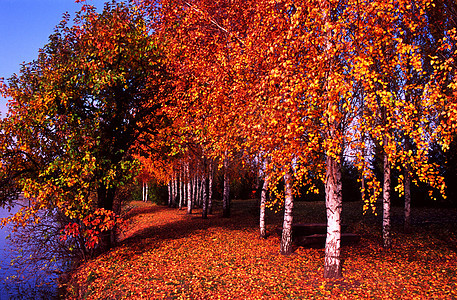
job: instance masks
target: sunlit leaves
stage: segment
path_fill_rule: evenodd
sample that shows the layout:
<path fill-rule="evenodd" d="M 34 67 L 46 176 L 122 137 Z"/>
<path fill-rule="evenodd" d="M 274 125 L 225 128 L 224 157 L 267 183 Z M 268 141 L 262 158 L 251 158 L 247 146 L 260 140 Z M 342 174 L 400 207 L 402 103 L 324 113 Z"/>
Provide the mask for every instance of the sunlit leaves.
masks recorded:
<path fill-rule="evenodd" d="M 326 158 L 330 158 L 339 164 L 348 159 L 360 170 L 366 209 L 373 207 L 382 190 L 381 184 L 374 174 L 374 148 L 378 146 L 389 166 L 402 170 L 411 167 L 411 175 L 444 193 L 444 185 L 436 166 L 429 162 L 428 151 L 432 143 L 446 138 L 438 128 L 440 112 L 444 110 L 443 100 L 430 94 L 431 89 L 426 87 L 428 54 L 421 43 L 428 38 L 426 8 L 432 4 L 428 1 L 328 1 L 294 2 L 280 1 L 259 3 L 254 1 L 239 3 L 200 1 L 163 1 L 162 26 L 158 32 L 170 47 L 167 54 L 171 68 L 178 78 L 172 105 L 167 107 L 167 112 L 187 142 L 200 142 L 211 155 L 218 156 L 241 149 L 261 162 L 270 161 L 265 171 L 271 178 L 270 186 L 274 194 L 276 183 L 282 180 L 285 170 L 293 168 L 297 186 L 305 184 L 315 191 L 315 181 L 328 179 L 324 171 Z M 450 68 L 440 63 L 439 68 L 446 78 Z M 401 195 L 404 183 L 400 181 L 396 189 Z M 406 150 L 406 140 L 415 147 Z M 153 1 L 143 1 L 147 5 L 154 6 Z M 280 205 L 282 197 L 273 197 Z M 177 154 L 184 147 L 178 147 L 173 153 Z M 443 44 L 443 49 L 449 46 L 448 42 Z"/>
<path fill-rule="evenodd" d="M 84 5 L 70 26 L 68 14 L 57 27 L 35 61 L 24 65 L 19 75 L 13 76 L 2 90 L 11 98 L 9 116 L 2 121 L 1 128 L 5 141 L 1 159 L 13 174 L 7 180 L 30 201 L 30 206 L 11 220 L 21 224 L 28 223 L 39 210 L 60 210 L 71 220 L 73 226 L 81 226 L 79 232 L 87 239 L 89 248 L 95 246 L 101 233 L 113 229 L 116 223 L 113 211 L 116 189 L 132 181 L 138 170 L 138 164 L 131 156 L 131 149 L 144 143 L 166 123 L 159 111 L 167 89 L 165 72 L 156 39 L 152 37 L 140 12 L 126 4 L 113 3 L 107 4 L 100 14 L 92 7 Z M 95 229 L 86 224 L 88 219 L 101 220 L 100 224 L 90 223 Z M 73 236 L 76 232 L 72 226 L 69 230 Z M 109 217 L 102 219 L 100 212 Z"/>
<path fill-rule="evenodd" d="M 92 250 L 100 241 L 100 236 L 115 228 L 122 229 L 125 224 L 123 220 L 112 211 L 110 211 L 103 209 L 97 209 L 82 219 L 82 222 L 71 222 L 67 224 L 62 232 L 61 240 L 65 240 L 70 237 L 77 238 L 83 238 L 85 242 L 85 247 Z"/>

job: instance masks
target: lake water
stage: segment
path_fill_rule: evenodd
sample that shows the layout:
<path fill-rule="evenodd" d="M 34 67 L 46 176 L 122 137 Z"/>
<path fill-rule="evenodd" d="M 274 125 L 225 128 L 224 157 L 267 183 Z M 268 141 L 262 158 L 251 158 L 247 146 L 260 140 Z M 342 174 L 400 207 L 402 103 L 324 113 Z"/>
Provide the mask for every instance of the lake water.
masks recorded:
<path fill-rule="evenodd" d="M 9 248 L 9 244 L 6 238 L 10 233 L 8 228 L 0 228 L 0 300 L 15 299 L 57 299 L 57 284 L 53 284 L 44 286 L 40 286 L 37 282 L 37 280 L 34 275 L 40 272 L 36 270 L 32 270 L 29 274 L 33 274 L 31 277 L 21 282 L 9 279 L 13 276 L 17 275 L 17 271 L 11 266 L 11 261 L 13 256 Z M 10 212 L 5 208 L 0 208 L 0 218 L 8 217 L 12 213 L 16 212 L 19 208 L 15 206 Z"/>

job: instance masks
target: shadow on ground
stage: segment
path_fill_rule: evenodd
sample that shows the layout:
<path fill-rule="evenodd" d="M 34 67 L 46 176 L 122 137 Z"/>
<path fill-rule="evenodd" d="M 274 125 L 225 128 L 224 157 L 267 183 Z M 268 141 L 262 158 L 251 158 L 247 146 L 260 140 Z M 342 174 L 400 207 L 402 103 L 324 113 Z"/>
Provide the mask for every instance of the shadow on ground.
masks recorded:
<path fill-rule="evenodd" d="M 221 202 L 215 202 L 214 214 L 208 216 L 208 219 L 201 219 L 201 209 L 194 209 L 192 214 L 187 214 L 185 209 L 180 210 L 173 208 L 148 204 L 142 204 L 138 207 L 134 207 L 125 214 L 125 218 L 129 220 L 131 231 L 122 237 L 120 244 L 133 246 L 137 251 L 141 252 L 150 247 L 152 242 L 183 238 L 198 232 L 203 233 L 209 229 L 221 227 L 233 231 L 242 230 L 257 231 L 259 224 L 259 209 L 257 200 L 240 200 L 232 202 L 232 212 L 230 218 L 223 218 Z M 428 209 L 420 208 L 412 211 L 413 229 L 417 235 L 433 235 L 440 239 L 441 232 L 445 229 L 446 233 L 441 240 L 444 247 L 456 252 L 457 246 L 455 239 L 449 240 L 449 231 L 452 235 L 457 236 L 457 210 Z M 362 209 L 362 203 L 356 202 L 343 203 L 343 211 L 342 222 L 349 226 L 349 232 L 356 233 L 362 236 L 362 240 L 367 239 L 382 243 L 382 212 L 380 208 L 376 210 L 377 216 L 370 212 L 363 214 Z M 294 210 L 294 222 L 326 223 L 325 210 L 325 204 L 321 202 L 296 202 Z M 266 219 L 268 235 L 277 235 L 278 228 L 282 227 L 282 212 L 267 211 Z M 392 211 L 393 235 L 403 235 L 402 208 L 396 206 Z"/>

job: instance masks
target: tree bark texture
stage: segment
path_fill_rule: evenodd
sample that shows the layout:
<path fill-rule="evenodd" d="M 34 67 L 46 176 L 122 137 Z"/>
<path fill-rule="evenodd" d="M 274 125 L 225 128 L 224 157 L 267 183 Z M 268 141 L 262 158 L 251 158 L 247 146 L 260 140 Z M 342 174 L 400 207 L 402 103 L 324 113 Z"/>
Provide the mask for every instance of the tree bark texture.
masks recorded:
<path fill-rule="evenodd" d="M 146 194 L 145 190 L 146 190 L 145 182 L 143 180 L 142 185 L 142 201 L 145 202 L 146 202 Z"/>
<path fill-rule="evenodd" d="M 143 202 L 147 202 L 148 200 L 148 183 L 147 181 L 143 181 L 143 185 L 142 194 L 143 195 L 142 200 Z"/>
<path fill-rule="evenodd" d="M 187 180 L 187 214 L 191 214 L 192 212 L 192 198 L 191 183 L 189 171 L 189 166 L 190 165 L 186 164 L 186 174 L 188 179 Z"/>
<path fill-rule="evenodd" d="M 197 195 L 198 187 L 198 181 L 197 176 L 194 176 L 192 182 L 191 180 L 192 188 L 192 200 L 193 206 L 195 209 L 198 205 L 198 199 Z"/>
<path fill-rule="evenodd" d="M 179 187 L 179 193 L 178 198 L 179 196 L 179 202 L 178 206 L 179 210 L 181 210 L 183 206 L 184 192 L 184 184 L 182 172 L 180 172 L 180 179 L 178 183 Z"/>
<path fill-rule="evenodd" d="M 208 214 L 212 214 L 213 212 L 212 190 L 213 182 L 213 164 L 211 160 L 209 167 L 208 190 Z"/>
<path fill-rule="evenodd" d="M 325 195 L 326 199 L 327 229 L 327 234 L 325 247 L 324 278 L 342 278 L 342 270 L 340 254 L 341 238 L 341 222 L 342 200 L 341 162 L 341 156 L 339 160 L 331 156 L 327 156 L 326 161 Z"/>
<path fill-rule="evenodd" d="M 223 201 L 223 217 L 227 218 L 230 217 L 230 182 L 228 166 L 229 164 L 228 159 L 226 156 L 224 159 L 224 174 Z"/>
<path fill-rule="evenodd" d="M 114 199 L 116 191 L 116 187 L 113 187 L 107 188 L 103 186 L 98 188 L 97 192 L 98 200 L 98 208 L 103 208 L 107 210 L 113 210 Z"/>
<path fill-rule="evenodd" d="M 202 189 L 203 187 L 203 179 L 200 179 L 200 177 L 197 177 L 196 184 L 197 182 L 197 187 L 196 202 L 198 203 L 198 207 L 202 207 L 203 205 Z"/>
<path fill-rule="evenodd" d="M 177 175 L 176 173 L 173 177 L 173 183 L 172 188 L 173 186 L 172 203 L 172 207 L 176 207 L 177 206 L 178 188 L 178 180 Z"/>
<path fill-rule="evenodd" d="M 98 208 L 103 208 L 107 210 L 113 211 L 114 199 L 116 192 L 116 188 L 114 187 L 107 188 L 102 186 L 97 189 L 98 204 L 97 202 Z M 115 230 L 108 230 L 101 235 L 101 239 L 100 246 L 103 251 L 110 249 L 114 245 L 115 241 Z"/>
<path fill-rule="evenodd" d="M 172 186 L 173 180 L 169 180 L 167 185 L 168 187 L 168 207 L 171 207 L 172 205 L 173 191 Z"/>
<path fill-rule="evenodd" d="M 411 177 L 410 173 L 411 169 L 409 162 L 407 162 L 406 165 L 404 177 L 405 182 L 404 183 L 404 195 L 405 199 L 404 208 L 404 231 L 406 232 L 410 232 L 411 230 Z M 410 150 L 410 143 L 409 138 L 406 138 L 405 144 L 406 151 Z"/>
<path fill-rule="evenodd" d="M 384 150 L 383 165 L 384 180 L 383 187 L 383 235 L 382 233 L 383 239 L 383 246 L 387 249 L 391 247 L 391 199 L 390 195 L 391 191 L 391 168 L 389 159 L 388 155 Z M 384 148 L 386 146 L 388 141 L 386 136 L 383 139 Z"/>
<path fill-rule="evenodd" d="M 265 211 L 267 198 L 268 188 L 268 178 L 266 175 L 264 181 L 262 188 L 260 200 L 260 220 L 259 224 L 260 230 L 260 237 L 262 238 L 266 238 L 266 234 L 265 217 Z"/>
<path fill-rule="evenodd" d="M 202 195 L 202 216 L 203 219 L 207 219 L 208 210 L 208 206 L 207 187 L 207 180 L 206 176 L 204 176 L 202 182 L 202 190 L 203 188 Z"/>
<path fill-rule="evenodd" d="M 292 180 L 290 170 L 287 170 L 284 177 L 285 181 L 285 202 L 283 227 L 280 248 L 280 253 L 283 255 L 288 255 L 292 253 L 292 233 L 293 211 L 293 206 L 294 204 L 292 190 Z"/>

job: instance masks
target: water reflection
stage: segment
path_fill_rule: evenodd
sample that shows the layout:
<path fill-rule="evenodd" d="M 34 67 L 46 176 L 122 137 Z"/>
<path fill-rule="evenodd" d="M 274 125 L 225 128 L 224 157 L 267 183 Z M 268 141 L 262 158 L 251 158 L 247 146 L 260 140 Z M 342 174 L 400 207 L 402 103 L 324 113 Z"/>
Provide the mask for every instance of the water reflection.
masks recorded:
<path fill-rule="evenodd" d="M 25 236 L 16 237 L 13 233 L 9 239 L 6 238 L 11 234 L 9 227 L 0 228 L 0 300 L 7 299 L 58 299 L 56 279 L 57 275 L 53 275 L 39 270 L 41 266 L 33 265 L 35 261 L 28 258 L 31 252 L 21 246 L 17 248 L 18 244 Z M 0 218 L 4 218 L 18 211 L 21 208 L 17 205 L 10 211 L 5 208 L 0 208 Z M 23 258 L 15 261 L 13 259 L 19 255 Z M 44 252 L 42 257 L 46 257 Z M 29 237 L 33 239 L 32 235 Z"/>

